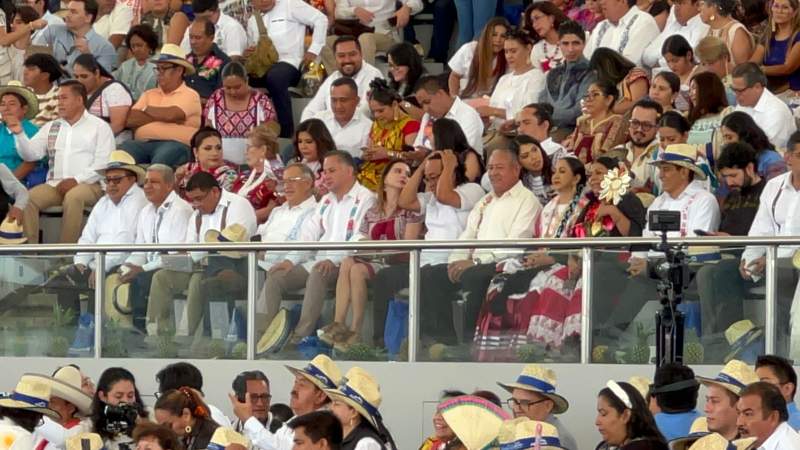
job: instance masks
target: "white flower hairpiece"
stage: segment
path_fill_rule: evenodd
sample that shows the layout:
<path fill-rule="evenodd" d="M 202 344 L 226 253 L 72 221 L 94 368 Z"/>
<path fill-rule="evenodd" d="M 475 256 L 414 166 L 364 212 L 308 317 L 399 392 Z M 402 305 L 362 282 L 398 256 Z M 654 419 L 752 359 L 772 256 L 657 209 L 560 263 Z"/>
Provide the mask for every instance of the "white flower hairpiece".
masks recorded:
<path fill-rule="evenodd" d="M 614 380 L 609 380 L 606 385 L 612 392 L 628 409 L 632 409 L 632 403 L 630 398 L 626 391 Z"/>
<path fill-rule="evenodd" d="M 630 189 L 631 179 L 627 171 L 622 170 L 615 168 L 608 171 L 601 183 L 600 199 L 605 200 L 615 205 L 619 204 L 622 198 L 628 191 Z"/>

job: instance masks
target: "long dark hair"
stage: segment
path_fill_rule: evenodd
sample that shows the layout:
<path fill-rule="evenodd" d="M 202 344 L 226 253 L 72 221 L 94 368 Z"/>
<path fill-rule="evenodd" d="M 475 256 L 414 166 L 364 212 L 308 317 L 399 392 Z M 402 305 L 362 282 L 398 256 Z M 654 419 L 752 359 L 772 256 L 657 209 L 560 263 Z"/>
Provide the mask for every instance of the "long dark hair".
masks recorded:
<path fill-rule="evenodd" d="M 30 432 L 33 433 L 41 421 L 43 414 L 32 410 L 14 408 L 0 407 L 0 419 L 10 419 L 13 423 Z"/>
<path fill-rule="evenodd" d="M 539 36 L 534 29 L 530 18 L 531 14 L 534 10 L 538 10 L 543 14 L 554 18 L 553 30 L 557 32 L 561 23 L 565 22 L 569 19 L 562 10 L 550 1 L 541 1 L 530 4 L 525 10 L 523 18 L 523 24 L 520 28 L 530 37 L 533 42 L 537 42 L 545 37 Z"/>
<path fill-rule="evenodd" d="M 737 134 L 740 141 L 748 144 L 759 154 L 766 150 L 774 150 L 774 146 L 769 140 L 764 131 L 760 128 L 749 114 L 739 111 L 735 111 L 725 116 L 721 124 Z"/>
<path fill-rule="evenodd" d="M 636 65 L 619 53 L 609 48 L 602 47 L 595 50 L 589 62 L 590 68 L 595 72 L 598 81 L 607 81 L 614 85 L 620 83 Z"/>
<path fill-rule="evenodd" d="M 394 64 L 400 66 L 406 66 L 409 68 L 404 87 L 401 92 L 401 83 L 394 80 L 392 76 L 388 77 L 390 86 L 404 97 L 412 94 L 419 78 L 423 75 L 425 71 L 422 59 L 412 44 L 406 42 L 402 42 L 391 47 L 387 53 L 391 57 Z"/>
<path fill-rule="evenodd" d="M 488 92 L 492 91 L 496 83 L 503 74 L 505 74 L 507 67 L 504 51 L 501 50 L 496 56 L 493 52 L 491 40 L 495 27 L 502 26 L 508 31 L 513 29 L 506 19 L 502 17 L 494 17 L 487 22 L 482 31 L 478 40 L 467 76 L 467 83 L 462 93 L 462 96 L 469 97 L 477 93 Z"/>
<path fill-rule="evenodd" d="M 370 89 L 368 98 L 386 106 L 392 106 L 394 102 L 398 102 L 402 100 L 401 96 L 389 84 L 384 78 L 374 78 L 369 84 Z"/>
<path fill-rule="evenodd" d="M 550 185 L 552 176 L 552 162 L 542 147 L 540 142 L 536 139 L 527 135 L 518 135 L 512 143 L 512 150 L 515 150 L 519 154 L 523 145 L 533 145 L 536 151 L 540 152 L 542 160 L 542 167 L 540 175 L 544 181 L 545 184 Z M 521 177 L 524 177 L 524 171 L 521 171 Z"/>
<path fill-rule="evenodd" d="M 107 396 L 115 384 L 121 381 L 130 381 L 134 386 L 135 397 L 134 404 L 140 418 L 147 417 L 143 402 L 136 384 L 134 375 L 126 369 L 121 367 L 112 367 L 105 370 L 101 375 L 97 383 L 96 391 L 93 397 L 91 408 L 91 418 L 94 428 L 94 432 L 100 435 L 105 440 L 112 439 L 115 435 L 106 430 L 107 421 L 105 415 L 105 408 L 108 404 L 104 402 L 98 397 L 101 391 Z M 128 430 L 129 435 L 134 431 Z"/>
<path fill-rule="evenodd" d="M 312 138 L 316 144 L 317 148 L 317 161 L 321 164 L 324 159 L 326 154 L 330 151 L 336 150 L 336 145 L 329 131 L 323 122 L 318 119 L 308 119 L 299 124 L 295 131 L 294 144 L 294 154 L 293 159 L 296 161 L 302 161 L 302 155 L 299 150 L 298 141 L 299 134 L 302 132 L 308 133 Z"/>
<path fill-rule="evenodd" d="M 698 92 L 696 103 L 693 100 L 687 119 L 693 124 L 697 120 L 709 114 L 719 114 L 728 104 L 724 86 L 719 76 L 712 72 L 702 72 L 693 76 L 691 82 L 696 83 L 696 92 Z"/>
<path fill-rule="evenodd" d="M 618 385 L 625 391 L 631 402 L 631 416 L 627 426 L 626 435 L 627 439 L 645 438 L 657 440 L 665 444 L 665 438 L 659 430 L 651 413 L 644 399 L 637 389 L 627 382 L 619 382 Z M 620 415 L 628 408 L 607 386 L 599 392 L 598 397 L 603 397 L 614 410 Z"/>
<path fill-rule="evenodd" d="M 476 150 L 471 147 L 460 125 L 455 120 L 447 118 L 442 118 L 435 121 L 433 125 L 434 150 L 452 150 L 458 157 L 462 170 L 466 171 L 465 161 L 468 153 L 472 152 L 476 155 L 480 165 L 480 173 L 478 181 L 485 171 L 485 167 L 483 162 Z"/>

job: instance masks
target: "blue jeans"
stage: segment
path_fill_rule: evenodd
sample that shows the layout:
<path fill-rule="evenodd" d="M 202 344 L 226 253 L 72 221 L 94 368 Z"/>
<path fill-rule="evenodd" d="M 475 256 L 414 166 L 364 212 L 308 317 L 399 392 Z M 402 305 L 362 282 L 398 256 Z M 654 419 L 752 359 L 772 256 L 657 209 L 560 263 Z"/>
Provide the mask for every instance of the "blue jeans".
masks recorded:
<path fill-rule="evenodd" d="M 428 57 L 439 63 L 446 63 L 448 59 L 448 54 L 450 41 L 456 22 L 454 19 L 456 15 L 455 5 L 453 0 L 433 0 L 433 3 L 425 3 L 424 13 L 433 13 L 433 31 L 429 48 Z M 410 25 L 404 28 L 404 40 L 415 44 L 419 43 L 413 26 L 415 22 L 414 16 L 412 16 Z"/>
<path fill-rule="evenodd" d="M 152 140 L 148 141 L 128 140 L 120 145 L 121 149 L 126 151 L 136 160 L 137 164 L 164 164 L 174 168 L 186 163 L 189 161 L 190 150 L 188 146 L 180 142 L 169 140 Z"/>
<path fill-rule="evenodd" d="M 495 15 L 497 4 L 497 0 L 455 0 L 459 27 L 458 38 L 458 46 L 459 48 L 466 43 L 478 38 L 485 24 Z"/>

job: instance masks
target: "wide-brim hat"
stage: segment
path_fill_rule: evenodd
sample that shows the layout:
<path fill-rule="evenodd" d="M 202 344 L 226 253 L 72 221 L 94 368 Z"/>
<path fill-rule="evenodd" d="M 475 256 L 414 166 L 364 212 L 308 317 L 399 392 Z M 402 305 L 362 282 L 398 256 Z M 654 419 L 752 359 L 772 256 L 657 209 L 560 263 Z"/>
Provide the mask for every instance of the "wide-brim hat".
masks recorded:
<path fill-rule="evenodd" d="M 17 221 L 13 221 L 7 217 L 0 224 L 0 245 L 8 245 L 21 244 L 26 242 L 27 238 L 24 233 L 23 225 Z"/>
<path fill-rule="evenodd" d="M 135 159 L 127 152 L 123 150 L 115 150 L 110 153 L 108 161 L 105 168 L 96 170 L 99 175 L 104 176 L 109 169 L 125 170 L 132 173 L 136 176 L 138 184 L 143 184 L 146 177 L 146 173 L 144 169 L 136 164 Z"/>
<path fill-rule="evenodd" d="M 99 450 L 103 449 L 103 440 L 97 433 L 79 433 L 66 439 L 66 450 L 83 450 L 83 441 L 85 440 L 89 441 L 89 450 Z"/>
<path fill-rule="evenodd" d="M 335 389 L 325 389 L 324 391 L 332 401 L 340 401 L 345 403 L 357 411 L 361 416 L 367 420 L 378 430 L 381 420 L 381 416 L 378 410 L 382 400 L 380 391 L 380 387 L 376 379 L 368 372 L 362 368 L 356 366 L 351 368 L 346 374 L 339 388 Z"/>
<path fill-rule="evenodd" d="M 510 419 L 509 415 L 494 403 L 479 397 L 466 395 L 452 398 L 441 403 L 438 408 L 440 414 L 456 436 L 468 450 L 482 450 L 496 442 L 503 422 Z"/>
<path fill-rule="evenodd" d="M 695 178 L 699 180 L 705 180 L 707 177 L 704 171 L 698 166 L 696 161 L 697 155 L 697 150 L 696 146 L 689 144 L 673 144 L 666 147 L 666 149 L 659 155 L 658 159 L 649 163 L 652 165 L 671 164 L 687 168 L 695 172 Z"/>
<path fill-rule="evenodd" d="M 39 377 L 33 377 L 29 375 L 23 375 L 12 393 L 4 397 L 0 398 L 0 407 L 25 410 L 42 414 L 58 422 L 61 420 L 59 413 L 49 408 L 49 403 L 51 392 L 51 384 Z"/>
<path fill-rule="evenodd" d="M 317 387 L 321 390 L 337 388 L 342 378 L 342 373 L 334 361 L 330 359 L 327 355 L 319 354 L 311 360 L 307 366 L 301 369 L 288 366 L 285 367 L 296 376 L 302 376 L 306 378 Z"/>
<path fill-rule="evenodd" d="M 7 93 L 13 93 L 18 95 L 23 98 L 27 105 L 27 110 L 24 119 L 32 119 L 38 115 L 39 109 L 38 98 L 34 92 L 19 81 L 12 80 L 6 85 L 0 86 L 0 97 Z"/>
<path fill-rule="evenodd" d="M 737 360 L 730 360 L 723 368 L 717 376 L 713 378 L 697 376 L 697 380 L 706 385 L 717 385 L 728 390 L 737 396 L 740 396 L 741 391 L 749 384 L 760 381 L 754 369 L 743 361 Z"/>
<path fill-rule="evenodd" d="M 250 448 L 250 444 L 249 440 L 239 433 L 230 428 L 218 427 L 214 432 L 208 445 L 206 450 L 223 450 L 231 444 L 237 444 L 242 445 L 246 448 Z"/>
<path fill-rule="evenodd" d="M 647 398 L 652 382 L 651 380 L 645 377 L 639 376 L 633 376 L 629 378 L 628 383 L 630 384 L 639 391 L 643 398 Z"/>
<path fill-rule="evenodd" d="M 501 426 L 498 436 L 499 450 L 513 450 L 534 448 L 538 444 L 540 450 L 565 450 L 561 443 L 556 427 L 546 422 L 535 421 L 523 416 L 512 420 L 505 421 Z"/>
<path fill-rule="evenodd" d="M 178 65 L 185 69 L 185 75 L 191 75 L 195 73 L 195 68 L 186 58 L 186 53 L 180 46 L 173 44 L 164 44 L 161 49 L 160 53 L 156 57 L 151 59 L 151 62 L 156 63 L 168 63 Z"/>
<path fill-rule="evenodd" d="M 757 439 L 755 438 L 745 438 L 736 440 L 731 442 L 721 435 L 717 433 L 711 433 L 695 441 L 689 448 L 691 450 L 747 450 Z"/>
<path fill-rule="evenodd" d="M 751 343 L 763 335 L 763 329 L 754 325 L 752 321 L 746 319 L 733 323 L 725 332 L 725 337 L 731 347 L 730 351 L 726 356 L 724 361 L 729 361 L 735 358 Z"/>
<path fill-rule="evenodd" d="M 28 376 L 39 378 L 45 382 L 50 383 L 51 389 L 50 396 L 60 398 L 74 405 L 78 409 L 78 413 L 84 416 L 91 414 L 92 397 L 88 395 L 81 390 L 82 378 L 80 371 L 72 366 L 64 366 L 57 370 L 53 376 L 49 377 L 38 374 L 27 374 Z"/>
<path fill-rule="evenodd" d="M 257 343 L 256 354 L 258 356 L 266 354 L 281 348 L 288 338 L 290 333 L 290 326 L 288 312 L 285 308 L 281 308 L 270 323 Z"/>
<path fill-rule="evenodd" d="M 520 389 L 535 392 L 544 395 L 554 403 L 553 414 L 560 414 L 566 412 L 569 407 L 569 402 L 562 396 L 556 393 L 556 387 L 557 379 L 554 371 L 535 364 L 529 364 L 525 366 L 515 382 L 509 383 L 496 383 L 501 387 L 511 393 L 516 389 Z"/>
<path fill-rule="evenodd" d="M 221 231 L 211 229 L 206 232 L 204 236 L 205 243 L 229 243 L 244 242 L 248 241 L 248 234 L 247 230 L 243 225 L 234 223 L 226 227 Z M 236 251 L 220 251 L 219 254 L 230 258 L 240 259 L 244 257 L 243 253 Z"/>
<path fill-rule="evenodd" d="M 699 439 L 709 434 L 708 426 L 706 417 L 699 417 L 694 420 L 690 428 L 689 434 L 686 436 L 674 439 L 668 442 L 670 450 L 686 450 Z"/>

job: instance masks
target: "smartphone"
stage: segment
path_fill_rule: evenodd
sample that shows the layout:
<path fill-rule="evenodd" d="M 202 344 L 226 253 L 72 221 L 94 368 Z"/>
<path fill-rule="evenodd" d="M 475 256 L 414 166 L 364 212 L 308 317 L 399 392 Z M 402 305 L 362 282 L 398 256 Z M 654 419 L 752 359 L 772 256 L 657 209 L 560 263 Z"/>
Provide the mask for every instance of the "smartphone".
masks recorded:
<path fill-rule="evenodd" d="M 693 230 L 693 232 L 698 236 L 713 236 L 713 234 L 704 230 L 698 229 Z"/>

